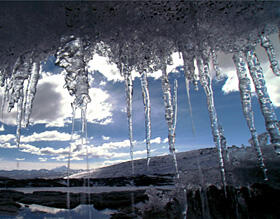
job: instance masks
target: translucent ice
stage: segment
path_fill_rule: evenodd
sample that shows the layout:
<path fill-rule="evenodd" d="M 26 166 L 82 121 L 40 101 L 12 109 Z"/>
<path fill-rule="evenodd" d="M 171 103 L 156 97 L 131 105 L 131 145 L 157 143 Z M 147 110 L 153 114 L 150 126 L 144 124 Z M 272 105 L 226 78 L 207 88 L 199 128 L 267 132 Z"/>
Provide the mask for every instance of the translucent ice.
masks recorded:
<path fill-rule="evenodd" d="M 175 167 L 176 177 L 179 178 L 179 175 L 177 162 L 175 148 L 175 127 L 174 125 L 176 124 L 174 116 L 174 107 L 172 103 L 172 98 L 170 86 L 167 73 L 166 70 L 166 66 L 163 66 L 162 71 L 162 79 L 161 77 L 162 83 L 163 96 L 165 108 L 165 117 L 168 127 L 168 134 L 169 150 L 170 152 L 173 156 L 174 165 Z"/>
<path fill-rule="evenodd" d="M 263 157 L 259 142 L 257 133 L 254 122 L 254 116 L 252 108 L 251 99 L 251 93 L 250 80 L 247 74 L 246 69 L 246 64 L 245 64 L 242 52 L 241 52 L 234 54 L 233 58 L 236 68 L 239 81 L 239 88 L 243 113 L 245 118 L 252 137 L 252 144 L 255 149 L 257 156 L 259 165 L 263 171 L 265 181 L 266 179 L 267 181 L 267 176 L 266 172 L 267 170 L 265 166 Z"/>
<path fill-rule="evenodd" d="M 222 152 L 221 140 L 220 133 L 218 125 L 218 120 L 214 103 L 214 99 L 211 79 L 209 73 L 209 67 L 207 62 L 204 63 L 204 59 L 203 61 L 202 58 L 197 58 L 197 64 L 199 72 L 200 78 L 200 82 L 201 84 L 204 89 L 207 99 L 208 110 L 210 119 L 213 138 L 218 152 L 219 162 L 220 169 L 222 182 L 225 190 L 226 184 L 226 178 L 225 173 L 224 162 Z"/>
<path fill-rule="evenodd" d="M 280 76 L 280 69 L 279 64 L 277 58 L 276 60 L 275 52 L 274 48 L 268 36 L 264 34 L 262 34 L 260 38 L 261 38 L 261 45 L 265 50 L 269 60 L 271 68 L 273 72 L 276 76 Z"/>
<path fill-rule="evenodd" d="M 132 171 L 132 175 L 134 175 L 134 165 L 133 152 L 134 148 L 133 141 L 133 136 L 132 117 L 132 102 L 133 88 L 133 84 L 132 77 L 130 73 L 127 69 L 123 69 L 123 74 L 125 82 L 126 97 L 127 111 L 127 115 L 129 131 L 130 149 L 130 154 Z"/>
<path fill-rule="evenodd" d="M 250 73 L 251 77 L 252 77 L 258 98 L 262 114 L 263 114 L 265 121 L 265 125 L 268 132 L 270 136 L 271 143 L 274 145 L 276 153 L 280 154 L 280 132 L 278 127 L 277 126 L 277 118 L 271 101 L 269 96 L 265 82 L 262 68 L 261 68 L 259 60 L 254 50 L 253 49 L 249 49 L 249 50 L 245 52 L 246 59 Z"/>
<path fill-rule="evenodd" d="M 150 148 L 151 130 L 151 109 L 149 91 L 148 87 L 147 74 L 145 70 L 144 70 L 141 75 L 141 83 L 143 100 L 145 117 L 145 136 L 146 140 L 147 158 L 147 167 L 149 167 L 150 159 L 151 157 L 150 152 Z"/>

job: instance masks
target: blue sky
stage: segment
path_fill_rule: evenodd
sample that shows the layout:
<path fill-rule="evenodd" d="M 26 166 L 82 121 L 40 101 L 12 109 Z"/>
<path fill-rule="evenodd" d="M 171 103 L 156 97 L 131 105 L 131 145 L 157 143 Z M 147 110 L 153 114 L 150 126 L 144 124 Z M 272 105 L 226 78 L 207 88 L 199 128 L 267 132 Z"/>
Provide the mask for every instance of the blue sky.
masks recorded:
<path fill-rule="evenodd" d="M 31 118 L 32 123 L 27 129 L 23 129 L 21 145 L 19 149 L 15 146 L 15 134 L 16 130 L 15 121 L 16 114 L 15 110 L 9 114 L 5 112 L 0 130 L 0 161 L 2 169 L 16 169 L 16 163 L 20 161 L 20 168 L 29 169 L 52 168 L 66 164 L 69 143 L 73 149 L 71 168 L 86 168 L 85 159 L 85 147 L 80 146 L 79 132 L 81 125 L 78 111 L 75 123 L 74 141 L 70 142 L 71 132 L 71 108 L 70 104 L 73 100 L 67 90 L 63 88 L 64 82 L 63 70 L 54 65 L 54 57 L 50 57 L 42 66 L 42 77 L 39 82 Z M 90 94 L 92 101 L 88 106 L 88 143 L 90 158 L 90 169 L 119 162 L 129 160 L 129 147 L 125 100 L 125 93 L 124 84 L 115 65 L 107 63 L 106 58 L 95 55 L 88 65 L 90 76 Z M 187 107 L 187 98 L 183 73 L 178 67 L 182 62 L 177 53 L 173 55 L 173 65 L 168 67 L 170 83 L 173 89 L 174 80 L 178 79 L 178 120 L 176 132 L 176 148 L 178 152 L 214 146 L 211 134 L 210 124 L 208 115 L 205 95 L 201 86 L 197 93 L 191 86 L 191 94 L 196 136 L 192 132 L 191 122 Z M 242 112 L 235 69 L 230 55 L 220 54 L 218 56 L 224 76 L 224 80 L 220 81 L 213 80 L 213 86 L 216 108 L 219 120 L 224 129 L 225 135 L 229 146 L 234 145 L 240 146 L 242 144 L 248 145 L 250 135 Z M 160 72 L 156 72 L 148 77 L 150 90 L 152 125 L 152 156 L 169 154 L 167 139 L 167 127 L 164 116 L 164 106 L 161 87 Z M 134 77 L 133 110 L 133 129 L 135 152 L 135 158 L 146 158 L 144 119 L 144 111 L 139 77 Z M 275 77 L 270 70 L 267 58 L 262 48 L 258 48 L 257 51 L 261 60 L 268 86 L 268 90 L 274 105 L 278 118 L 280 117 L 280 79 Z M 265 131 L 264 120 L 261 114 L 256 96 L 253 93 L 253 104 L 257 130 L 259 134 Z M 276 35 L 272 36 L 277 53 L 279 53 L 279 41 Z M 134 71 L 133 76 L 139 76 Z"/>

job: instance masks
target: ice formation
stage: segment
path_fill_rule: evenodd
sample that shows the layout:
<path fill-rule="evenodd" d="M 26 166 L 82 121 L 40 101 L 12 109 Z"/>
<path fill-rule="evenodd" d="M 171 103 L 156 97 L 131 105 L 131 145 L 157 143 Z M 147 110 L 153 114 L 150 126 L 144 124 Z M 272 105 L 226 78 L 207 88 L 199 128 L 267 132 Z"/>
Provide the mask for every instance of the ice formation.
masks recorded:
<path fill-rule="evenodd" d="M 271 68 L 273 72 L 276 76 L 280 76 L 280 69 L 278 61 L 276 58 L 274 48 L 268 36 L 262 34 L 260 38 L 261 38 L 261 45 L 265 50 L 269 59 Z"/>
<path fill-rule="evenodd" d="M 265 125 L 268 132 L 270 136 L 271 142 L 274 146 L 275 150 L 279 155 L 280 151 L 280 131 L 277 125 L 278 122 L 272 103 L 268 94 L 264 78 L 263 71 L 260 65 L 257 55 L 252 47 L 249 50 L 245 51 L 246 59 L 251 77 L 252 77 L 258 98 L 261 110 L 265 120 Z"/>
<path fill-rule="evenodd" d="M 162 79 L 162 86 L 164 103 L 165 109 L 165 119 L 167 123 L 168 129 L 168 134 L 169 150 L 172 155 L 173 155 L 173 159 L 175 168 L 176 177 L 179 178 L 179 174 L 177 162 L 175 147 L 175 136 L 177 109 L 177 100 L 175 103 L 174 99 L 176 100 L 177 90 L 176 92 L 177 87 L 176 87 L 174 95 L 175 98 L 173 99 L 172 98 L 171 90 L 168 77 L 166 70 L 166 65 L 164 65 L 162 69 L 162 76 L 161 81 Z"/>
<path fill-rule="evenodd" d="M 242 106 L 243 112 L 245 118 L 252 137 L 252 146 L 255 148 L 259 164 L 259 165 L 263 171 L 264 177 L 267 180 L 266 168 L 264 162 L 257 133 L 254 122 L 254 117 L 252 108 L 251 97 L 251 93 L 250 80 L 247 74 L 246 69 L 246 65 L 244 61 L 243 54 L 240 50 L 240 52 L 235 54 L 234 53 L 233 60 L 236 66 L 236 69 L 239 81 L 239 88 Z"/>
<path fill-rule="evenodd" d="M 204 61 L 201 57 L 198 57 L 197 61 L 198 71 L 199 69 L 200 82 L 205 92 L 207 100 L 207 103 L 210 121 L 211 123 L 211 127 L 213 139 L 215 144 L 218 151 L 219 163 L 222 183 L 225 189 L 227 183 L 226 182 L 226 177 L 224 163 L 222 147 L 221 142 L 221 137 L 218 124 L 218 120 L 216 111 L 214 103 L 214 99 L 212 87 L 212 82 L 209 73 L 209 67 L 207 57 L 204 57 Z"/>
<path fill-rule="evenodd" d="M 191 103 L 190 90 L 190 82 L 192 82 L 194 84 L 195 88 L 195 90 L 198 90 L 198 86 L 197 79 L 195 76 L 194 57 L 194 55 L 191 49 L 187 49 L 189 50 L 182 52 L 182 53 L 184 64 L 185 83 L 186 87 L 188 102 L 189 112 L 191 120 L 192 126 L 192 131 L 195 136 L 195 128 L 193 118 L 192 107 Z"/>
<path fill-rule="evenodd" d="M 146 141 L 147 157 L 147 166 L 149 169 L 150 158 L 151 160 L 150 149 L 151 131 L 151 107 L 149 93 L 147 77 L 147 74 L 145 70 L 144 70 L 141 75 L 141 82 L 143 101 L 144 106 L 145 122 L 145 137 Z"/>
<path fill-rule="evenodd" d="M 219 154 L 219 161 L 223 184 L 226 184 L 223 159 L 221 134 L 214 104 L 213 94 L 209 69 L 211 62 L 215 73 L 215 78 L 219 79 L 222 75 L 219 66 L 218 53 L 234 54 L 241 52 L 245 53 L 245 57 L 254 83 L 265 122 L 266 128 L 269 133 L 271 142 L 275 147 L 276 152 L 280 153 L 280 136 L 275 113 L 266 89 L 262 70 L 254 49 L 259 44 L 265 49 L 273 71 L 275 75 L 279 75 L 279 65 L 276 59 L 275 51 L 269 38 L 270 35 L 279 31 L 279 3 L 263 1 L 254 2 L 246 1 L 139 1 L 90 1 L 86 2 L 42 1 L 6 1 L 0 3 L 0 27 L 1 31 L 0 52 L 0 84 L 4 89 L 3 101 L 1 108 L 3 112 L 6 102 L 9 111 L 17 104 L 17 145 L 20 145 L 20 137 L 21 127 L 28 125 L 40 72 L 40 62 L 45 60 L 52 55 L 56 55 L 56 64 L 65 69 L 65 87 L 74 98 L 73 106 L 82 110 L 83 135 L 86 135 L 86 105 L 90 101 L 87 65 L 94 53 L 107 56 L 111 62 L 116 63 L 125 80 L 126 88 L 127 115 L 128 119 L 131 158 L 133 161 L 132 115 L 132 83 L 131 72 L 135 71 L 141 74 L 145 119 L 147 158 L 148 164 L 150 159 L 150 138 L 151 134 L 149 92 L 145 77 L 147 72 L 152 73 L 162 69 L 162 87 L 164 95 L 165 109 L 165 115 L 168 126 L 168 134 L 170 149 L 175 158 L 175 115 L 174 102 L 172 98 L 166 65 L 172 61 L 171 54 L 177 52 L 182 53 L 190 116 L 192 112 L 189 90 L 192 86 L 197 90 L 199 80 L 206 94 L 213 138 Z M 178 176 L 177 164 L 174 158 L 175 169 Z M 199 71 L 195 71 L 195 61 Z M 254 129 L 250 123 L 249 129 Z"/>

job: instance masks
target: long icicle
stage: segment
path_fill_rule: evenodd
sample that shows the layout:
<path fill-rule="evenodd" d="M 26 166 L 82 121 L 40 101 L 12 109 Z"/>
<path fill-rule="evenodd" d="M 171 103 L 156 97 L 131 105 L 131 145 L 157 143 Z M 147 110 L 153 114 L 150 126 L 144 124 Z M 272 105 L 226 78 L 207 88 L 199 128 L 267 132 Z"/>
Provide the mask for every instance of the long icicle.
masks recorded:
<path fill-rule="evenodd" d="M 27 91 L 27 95 L 26 97 L 24 111 L 25 109 L 24 120 L 24 125 L 26 128 L 29 124 L 29 121 L 32 110 L 32 107 L 36 92 L 40 73 L 40 63 L 38 62 L 34 62 L 33 65 L 29 81 Z"/>
<path fill-rule="evenodd" d="M 162 87 L 164 100 L 165 110 L 165 117 L 168 127 L 168 134 L 169 150 L 172 155 L 173 155 L 173 159 L 175 168 L 176 178 L 179 179 L 179 175 L 177 162 L 175 148 L 175 142 L 174 119 L 174 111 L 172 103 L 172 98 L 170 86 L 167 73 L 166 70 L 166 64 L 162 69 L 162 79 L 161 77 L 162 83 Z"/>
<path fill-rule="evenodd" d="M 178 114 L 177 104 L 178 100 L 177 102 L 178 96 L 178 83 L 176 79 L 174 81 L 174 89 L 173 104 L 174 113 L 173 124 L 173 134 L 175 137 L 175 133 L 177 124 L 177 112 Z"/>
<path fill-rule="evenodd" d="M 129 73 L 127 69 L 122 69 L 125 71 L 123 72 L 125 83 L 126 95 L 127 113 L 128 124 L 129 132 L 130 150 L 131 166 L 132 170 L 132 174 L 134 177 L 134 163 L 133 152 L 134 148 L 133 141 L 133 137 L 132 118 L 132 101 L 133 87 L 133 83 L 131 74 Z"/>
<path fill-rule="evenodd" d="M 211 55 L 213 67 L 214 69 L 216 74 L 216 78 L 218 81 L 222 80 L 221 70 L 219 64 L 217 56 L 215 49 L 211 49 Z"/>
<path fill-rule="evenodd" d="M 17 118 L 16 123 L 17 121 L 16 139 L 16 143 L 18 148 L 19 148 L 21 135 L 22 122 L 23 110 L 23 91 L 21 88 L 20 94 L 20 98 L 18 99 L 17 108 Z"/>
<path fill-rule="evenodd" d="M 192 60 L 189 60 L 185 52 L 182 53 L 184 64 L 185 82 L 187 95 L 188 103 L 189 112 L 192 126 L 192 130 L 194 137 L 195 135 L 195 127 L 193 117 L 192 107 L 190 93 L 190 85 L 189 87 L 190 80 L 193 80 L 194 82 L 194 68 L 193 57 L 188 57 Z"/>
<path fill-rule="evenodd" d="M 233 59 L 234 62 L 236 67 L 237 74 L 239 81 L 239 88 L 242 106 L 244 116 L 251 134 L 254 149 L 255 149 L 259 165 L 263 172 L 264 179 L 268 181 L 267 174 L 267 170 L 265 166 L 263 157 L 258 138 L 257 132 L 255 127 L 253 109 L 252 111 L 251 96 L 250 80 L 248 77 L 245 66 L 246 66 L 245 62 L 244 61 L 242 52 L 241 52 L 234 54 Z"/>
<path fill-rule="evenodd" d="M 216 111 L 214 103 L 214 99 L 211 79 L 209 73 L 209 68 L 208 63 L 203 63 L 203 61 L 201 58 L 197 58 L 197 65 L 199 69 L 200 79 L 201 84 L 204 89 L 207 99 L 207 101 L 209 116 L 211 124 L 212 133 L 214 142 L 216 146 L 218 152 L 219 164 L 222 182 L 224 189 L 225 195 L 226 193 L 226 184 L 227 186 L 226 180 L 224 162 L 221 144 L 220 134 L 218 124 L 218 120 Z"/>
<path fill-rule="evenodd" d="M 268 132 L 270 136 L 270 140 L 275 149 L 276 154 L 280 154 L 280 132 L 277 126 L 277 117 L 276 115 L 266 87 L 262 67 L 261 69 L 260 63 L 254 49 L 253 50 L 252 48 L 245 52 L 245 53 L 248 66 L 251 77 L 252 77 L 258 98 L 262 114 L 263 114 L 265 122 L 266 129 Z"/>
<path fill-rule="evenodd" d="M 87 184 L 89 184 L 89 167 L 88 152 L 87 135 L 87 125 L 86 114 L 87 106 L 85 105 L 80 107 L 81 111 L 82 131 L 81 129 L 82 135 L 82 145 L 83 147 L 85 143 L 86 145 L 86 162 L 87 178 Z"/>
<path fill-rule="evenodd" d="M 4 122 L 4 115 L 5 105 L 7 97 L 8 92 L 7 89 L 8 84 L 6 80 L 5 82 L 4 88 L 4 92 L 2 96 L 1 111 L 1 116 L 2 126 Z"/>
<path fill-rule="evenodd" d="M 145 122 L 145 137 L 146 141 L 147 159 L 147 168 L 149 168 L 150 160 L 151 159 L 150 150 L 151 131 L 151 109 L 149 92 L 148 85 L 147 76 L 147 72 L 144 70 L 141 75 L 141 82 L 143 101 L 144 106 Z"/>
<path fill-rule="evenodd" d="M 71 144 L 73 140 L 73 138 L 75 127 L 75 116 L 76 112 L 75 114 L 76 109 L 75 105 L 73 103 L 71 104 L 72 110 L 72 124 L 71 137 L 69 147 L 68 155 L 67 172 L 67 185 L 68 189 L 67 198 L 67 208 L 70 209 L 70 196 L 69 192 L 70 184 L 70 169 L 71 153 Z"/>
<path fill-rule="evenodd" d="M 260 36 L 261 41 L 261 45 L 265 50 L 269 60 L 270 64 L 270 66 L 273 72 L 276 76 L 280 76 L 280 69 L 278 61 L 276 58 L 275 51 L 273 46 L 268 36 L 263 34 L 263 35 Z"/>

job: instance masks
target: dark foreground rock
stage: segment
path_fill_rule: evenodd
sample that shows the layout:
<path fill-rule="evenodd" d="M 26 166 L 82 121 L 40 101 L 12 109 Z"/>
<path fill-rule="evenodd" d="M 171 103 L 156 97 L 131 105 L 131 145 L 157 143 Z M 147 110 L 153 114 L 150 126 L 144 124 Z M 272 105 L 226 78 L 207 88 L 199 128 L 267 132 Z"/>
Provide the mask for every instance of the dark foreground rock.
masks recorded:
<path fill-rule="evenodd" d="M 275 188 L 267 184 L 253 184 L 253 186 L 237 188 L 230 186 L 226 186 L 226 196 L 224 190 L 213 185 L 212 185 L 204 189 L 196 189 L 188 190 L 186 198 L 187 200 L 187 218 L 190 219 L 206 219 L 204 218 L 217 219 L 251 218 L 258 219 L 276 219 L 280 218 L 280 210 L 279 206 L 280 200 L 280 192 L 279 188 Z M 134 210 L 138 214 L 137 216 L 144 219 L 150 219 L 148 218 L 159 219 L 165 218 L 168 219 L 183 219 L 183 213 L 185 204 L 182 197 L 183 191 L 178 191 L 176 195 L 170 196 L 171 200 L 161 206 L 157 204 L 165 197 L 159 196 L 157 202 L 155 197 L 152 197 L 145 206 Z M 125 210 L 113 215 L 112 218 L 116 219 L 123 218 L 136 218 L 136 216 L 132 216 L 132 212 L 126 212 L 130 209 L 126 208 L 124 209 Z"/>
<path fill-rule="evenodd" d="M 171 218 L 169 219 L 183 218 L 184 207 L 187 207 L 186 212 L 188 219 L 198 219 L 211 218 L 216 219 L 233 218 L 276 219 L 280 218 L 280 210 L 279 206 L 280 200 L 280 189 L 268 184 L 255 183 L 247 187 L 240 187 L 226 186 L 226 196 L 224 189 L 211 185 L 205 188 L 194 188 L 187 190 L 185 194 L 182 189 L 172 190 L 151 188 L 147 190 L 103 193 L 97 194 L 88 194 L 82 193 L 76 194 L 70 193 L 71 204 L 71 208 L 74 208 L 81 204 L 93 204 L 97 210 L 102 210 L 107 208 L 118 210 L 112 217 L 113 219 L 124 218 L 139 218 L 147 219 L 151 218 L 156 219 Z M 22 203 L 26 205 L 35 204 L 59 208 L 67 208 L 67 194 L 60 192 L 34 192 L 30 194 L 7 190 L 2 190 L 0 193 L 0 212 L 11 213 L 17 213 L 20 207 L 18 203 Z M 134 207 L 132 207 L 132 200 L 134 200 Z"/>
<path fill-rule="evenodd" d="M 46 191 L 36 192 L 24 194 L 25 193 L 9 190 L 0 190 L 0 211 L 2 210 L 7 212 L 11 211 L 16 212 L 21 206 L 17 203 L 22 203 L 28 205 L 33 204 L 37 204 L 50 207 L 61 208 L 67 209 L 67 193 L 51 191 Z M 141 202 L 145 202 L 148 198 L 144 190 L 132 191 L 134 192 L 129 191 L 119 192 L 101 193 L 97 194 L 77 193 L 70 193 L 70 204 L 71 210 L 81 204 L 93 204 L 96 210 L 100 210 L 107 209 L 105 208 L 116 209 L 123 208 L 127 206 L 131 205 L 131 198 L 133 194 L 135 203 Z"/>

